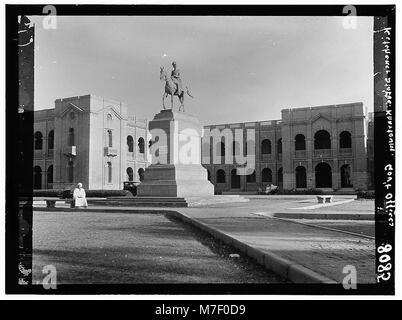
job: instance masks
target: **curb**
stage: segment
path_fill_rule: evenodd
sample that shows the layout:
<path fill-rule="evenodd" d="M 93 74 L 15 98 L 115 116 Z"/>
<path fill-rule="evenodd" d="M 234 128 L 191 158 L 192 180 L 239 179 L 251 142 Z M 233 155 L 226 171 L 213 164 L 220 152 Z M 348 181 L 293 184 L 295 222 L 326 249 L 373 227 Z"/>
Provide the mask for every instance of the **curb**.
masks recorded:
<path fill-rule="evenodd" d="M 40 207 L 33 207 L 33 211 L 37 211 L 58 212 L 99 212 L 116 213 L 139 214 L 169 214 L 177 212 L 169 209 L 171 208 L 161 209 L 156 208 L 154 209 L 125 209 L 115 208 L 111 209 L 105 208 L 69 208 L 58 207 L 54 208 Z"/>
<path fill-rule="evenodd" d="M 342 213 L 327 214 L 321 213 L 296 213 L 280 212 L 278 213 L 274 213 L 272 216 L 276 218 L 295 219 L 311 219 L 334 220 L 355 220 L 374 221 L 375 217 L 374 213 L 372 214 L 364 214 Z"/>
<path fill-rule="evenodd" d="M 184 214 L 177 211 L 167 213 L 170 215 L 186 223 L 190 224 L 207 233 L 217 239 L 222 241 L 226 244 L 234 247 L 244 254 L 257 261 L 261 265 L 288 280 L 294 283 L 327 283 L 334 284 L 338 282 L 318 273 L 299 264 L 281 257 L 276 254 L 269 252 L 265 252 L 257 248 L 253 247 L 230 236 L 222 232 L 217 229 L 199 221 L 191 218 Z"/>

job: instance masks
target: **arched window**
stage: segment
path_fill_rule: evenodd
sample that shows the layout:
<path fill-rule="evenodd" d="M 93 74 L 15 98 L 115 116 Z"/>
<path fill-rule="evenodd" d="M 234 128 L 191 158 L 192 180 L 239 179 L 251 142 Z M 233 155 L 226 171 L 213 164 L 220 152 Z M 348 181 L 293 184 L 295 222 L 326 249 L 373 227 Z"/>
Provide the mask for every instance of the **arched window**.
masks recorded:
<path fill-rule="evenodd" d="M 126 171 L 127 175 L 128 182 L 129 181 L 133 181 L 133 169 L 130 167 L 128 167 Z"/>
<path fill-rule="evenodd" d="M 42 171 L 40 166 L 35 166 L 34 169 L 34 189 L 41 189 L 42 185 Z"/>
<path fill-rule="evenodd" d="M 108 130 L 107 132 L 108 140 L 108 146 L 111 147 L 113 146 L 113 141 L 112 130 Z"/>
<path fill-rule="evenodd" d="M 271 183 L 272 181 L 272 173 L 271 169 L 267 168 L 264 168 L 262 171 L 261 176 L 262 174 L 262 182 L 265 183 Z"/>
<path fill-rule="evenodd" d="M 128 137 L 127 135 L 127 140 L 128 152 L 133 152 L 133 147 L 134 149 L 133 145 L 134 143 L 133 138 L 130 134 Z"/>
<path fill-rule="evenodd" d="M 69 131 L 69 139 L 68 137 L 69 146 L 74 146 L 75 144 L 75 139 L 74 128 L 70 128 Z"/>
<path fill-rule="evenodd" d="M 219 169 L 216 173 L 216 182 L 219 183 L 225 183 L 226 179 L 225 178 L 225 171 L 221 169 Z"/>
<path fill-rule="evenodd" d="M 53 183 L 53 165 L 50 165 L 47 170 L 47 183 L 49 184 Z"/>
<path fill-rule="evenodd" d="M 37 131 L 34 136 L 34 146 L 35 150 L 42 150 L 43 141 L 43 137 L 41 132 L 39 131 Z"/>
<path fill-rule="evenodd" d="M 144 179 L 144 174 L 145 170 L 143 168 L 139 168 L 137 172 L 138 172 L 140 182 L 141 181 L 145 180 Z"/>
<path fill-rule="evenodd" d="M 144 138 L 140 137 L 138 140 L 138 144 L 139 152 L 140 153 L 144 154 L 145 152 L 145 143 Z"/>
<path fill-rule="evenodd" d="M 305 136 L 302 134 L 297 134 L 295 137 L 295 150 L 304 150 L 306 149 Z"/>
<path fill-rule="evenodd" d="M 314 148 L 317 149 L 331 149 L 331 143 L 330 134 L 325 130 L 320 130 L 316 132 L 314 136 Z"/>
<path fill-rule="evenodd" d="M 307 184 L 306 174 L 306 170 L 304 166 L 298 166 L 295 171 L 296 171 L 296 188 L 306 188 Z"/>
<path fill-rule="evenodd" d="M 341 167 L 341 187 L 344 188 L 349 188 L 353 187 L 351 179 L 351 167 L 347 164 L 346 164 Z"/>
<path fill-rule="evenodd" d="M 108 183 L 112 183 L 112 164 L 111 162 L 107 162 L 107 181 Z"/>
<path fill-rule="evenodd" d="M 253 172 L 250 174 L 246 176 L 246 179 L 247 183 L 255 183 L 256 181 L 256 172 L 254 169 Z"/>
<path fill-rule="evenodd" d="M 54 148 L 54 130 L 51 130 L 48 135 L 48 150 L 53 150 Z"/>
<path fill-rule="evenodd" d="M 278 154 L 282 154 L 282 139 L 279 139 L 277 143 L 277 152 Z"/>
<path fill-rule="evenodd" d="M 340 133 L 340 148 L 351 148 L 352 146 L 351 136 L 350 132 L 346 131 L 344 131 Z"/>
<path fill-rule="evenodd" d="M 332 174 L 330 165 L 324 162 L 320 162 L 315 168 L 316 187 L 319 188 L 331 188 L 332 186 Z"/>
<path fill-rule="evenodd" d="M 68 163 L 67 170 L 67 178 L 69 183 L 73 183 L 74 181 L 74 165 L 73 161 L 69 161 Z"/>
<path fill-rule="evenodd" d="M 261 144 L 261 153 L 264 154 L 271 154 L 271 141 L 268 139 L 264 139 Z"/>

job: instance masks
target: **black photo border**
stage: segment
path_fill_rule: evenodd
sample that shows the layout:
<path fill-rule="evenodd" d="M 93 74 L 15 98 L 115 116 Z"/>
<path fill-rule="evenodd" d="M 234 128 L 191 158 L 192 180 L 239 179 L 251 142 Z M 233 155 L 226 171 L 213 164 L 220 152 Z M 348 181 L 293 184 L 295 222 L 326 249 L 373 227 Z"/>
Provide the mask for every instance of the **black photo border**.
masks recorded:
<path fill-rule="evenodd" d="M 45 290 L 41 285 L 17 284 L 20 277 L 18 266 L 23 260 L 29 268 L 29 260 L 32 256 L 32 225 L 33 111 L 28 108 L 24 113 L 18 113 L 19 100 L 18 73 L 19 64 L 18 55 L 18 16 L 44 15 L 43 11 L 44 5 L 6 5 L 6 234 L 6 294 L 189 294 L 231 294 L 330 295 L 392 295 L 396 292 L 394 286 L 395 242 L 395 223 L 394 208 L 387 208 L 387 200 L 395 200 L 395 153 L 390 151 L 390 137 L 387 132 L 390 120 L 394 131 L 395 124 L 395 5 L 356 5 L 356 16 L 374 16 L 374 21 L 374 70 L 382 75 L 385 69 L 383 47 L 383 38 L 375 36 L 382 32 L 383 28 L 391 28 L 389 43 L 388 63 L 390 67 L 387 75 L 393 98 L 387 102 L 381 97 L 383 89 L 374 77 L 374 111 L 375 184 L 376 198 L 375 202 L 376 242 L 376 269 L 381 265 L 383 250 L 377 249 L 388 244 L 393 248 L 388 252 L 392 266 L 389 280 L 371 284 L 359 284 L 355 290 L 345 290 L 341 284 L 256 284 L 131 284 L 89 285 L 58 285 L 56 290 Z M 56 5 L 58 15 L 114 16 L 181 15 L 203 16 L 207 15 L 230 16 L 343 16 L 343 5 L 155 5 Z M 390 187 L 385 188 L 383 183 L 389 176 L 389 170 L 384 169 L 388 164 L 392 167 Z M 21 240 L 25 245 L 21 249 Z"/>

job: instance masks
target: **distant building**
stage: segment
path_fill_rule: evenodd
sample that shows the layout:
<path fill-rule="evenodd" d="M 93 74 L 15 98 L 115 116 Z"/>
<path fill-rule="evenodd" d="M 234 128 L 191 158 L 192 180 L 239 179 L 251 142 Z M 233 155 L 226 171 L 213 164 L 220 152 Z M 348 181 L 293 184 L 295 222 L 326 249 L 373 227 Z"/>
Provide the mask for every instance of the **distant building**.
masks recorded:
<path fill-rule="evenodd" d="M 123 103 L 90 95 L 55 100 L 55 109 L 36 111 L 34 125 L 34 189 L 60 189 L 69 188 L 81 181 L 86 189 L 123 189 L 123 181 L 140 181 L 148 164 L 148 122 L 127 114 L 127 106 Z"/>
<path fill-rule="evenodd" d="M 282 189 L 327 189 L 349 191 L 360 189 L 366 190 L 373 187 L 374 156 L 373 151 L 373 123 L 372 118 L 364 113 L 362 102 L 348 104 L 289 109 L 282 109 L 282 120 L 224 124 L 204 126 L 205 131 L 216 129 L 221 131 L 230 130 L 234 133 L 236 129 L 242 129 L 243 135 L 240 146 L 238 141 L 225 142 L 228 132 L 222 135 L 220 145 L 215 145 L 204 140 L 202 154 L 210 157 L 209 165 L 204 163 L 211 181 L 215 186 L 215 191 L 224 191 L 239 192 L 265 190 L 266 186 L 270 184 L 278 185 Z M 243 152 L 243 156 L 247 155 L 247 143 L 252 143 L 254 146 L 251 152 L 255 157 L 255 169 L 247 175 L 237 175 L 236 164 L 224 164 L 223 160 L 225 153 L 230 152 L 238 155 L 239 151 Z M 246 129 L 255 129 L 255 143 L 247 141 Z M 222 157 L 222 164 L 213 163 L 214 152 Z M 233 143 L 229 149 L 225 143 Z"/>
<path fill-rule="evenodd" d="M 204 126 L 205 131 L 214 129 L 218 132 L 234 133 L 237 128 L 242 132 L 242 139 L 232 141 L 229 149 L 224 133 L 219 144 L 215 145 L 211 142 L 202 146 L 202 155 L 210 158 L 209 164 L 203 163 L 208 172 L 209 179 L 215 186 L 215 191 L 236 192 L 254 192 L 272 183 L 283 189 L 307 189 L 316 188 L 348 191 L 373 189 L 374 170 L 373 121 L 370 115 L 365 114 L 362 103 L 347 104 L 288 109 L 282 109 L 282 120 L 235 123 Z M 34 136 L 34 189 L 60 189 L 69 188 L 81 181 L 86 189 L 122 189 L 125 181 L 141 181 L 146 167 L 150 164 L 148 122 L 127 114 L 126 104 L 90 95 L 55 100 L 55 109 L 35 111 Z M 235 159 L 242 153 L 243 157 L 249 152 L 255 155 L 255 167 L 248 175 L 238 175 L 236 170 L 237 164 L 224 164 L 225 152 L 233 152 Z M 247 129 L 253 129 L 255 133 L 255 141 L 247 141 Z M 214 163 L 213 158 L 217 153 L 220 157 L 221 163 Z"/>

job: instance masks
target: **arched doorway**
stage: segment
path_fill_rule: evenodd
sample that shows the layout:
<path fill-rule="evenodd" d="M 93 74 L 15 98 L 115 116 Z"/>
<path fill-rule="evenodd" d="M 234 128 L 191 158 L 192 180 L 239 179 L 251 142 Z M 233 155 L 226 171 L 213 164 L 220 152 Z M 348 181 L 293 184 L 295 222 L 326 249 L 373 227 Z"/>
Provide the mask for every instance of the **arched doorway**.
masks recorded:
<path fill-rule="evenodd" d="M 34 169 L 34 189 L 41 189 L 42 185 L 42 171 L 40 166 L 35 166 Z"/>
<path fill-rule="evenodd" d="M 47 174 L 47 184 L 52 184 L 53 182 L 53 165 L 51 165 L 48 167 Z"/>
<path fill-rule="evenodd" d="M 282 189 L 283 185 L 283 169 L 281 168 L 279 168 L 277 175 L 277 183 L 279 188 Z"/>
<path fill-rule="evenodd" d="M 341 167 L 341 187 L 344 188 L 349 188 L 353 187 L 351 180 L 351 167 L 347 164 L 346 164 Z"/>
<path fill-rule="evenodd" d="M 225 175 L 225 171 L 223 169 L 219 169 L 216 173 L 216 182 L 219 183 L 224 183 L 226 182 Z"/>
<path fill-rule="evenodd" d="M 306 171 L 305 167 L 301 166 L 298 166 L 295 171 L 296 171 L 296 188 L 305 188 L 307 187 L 306 178 Z"/>
<path fill-rule="evenodd" d="M 261 177 L 261 181 L 264 183 L 272 183 L 272 173 L 271 169 L 267 168 L 265 168 L 262 170 Z"/>
<path fill-rule="evenodd" d="M 231 188 L 234 189 L 239 189 L 240 187 L 240 175 L 237 174 L 237 169 L 232 169 L 231 172 Z"/>
<path fill-rule="evenodd" d="M 315 168 L 315 172 L 316 186 L 318 188 L 332 188 L 332 172 L 331 168 L 327 163 L 323 162 L 318 164 Z"/>
<path fill-rule="evenodd" d="M 254 169 L 252 173 L 247 175 L 246 178 L 246 182 L 249 183 L 255 183 L 256 181 L 256 172 Z"/>

